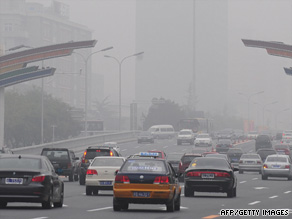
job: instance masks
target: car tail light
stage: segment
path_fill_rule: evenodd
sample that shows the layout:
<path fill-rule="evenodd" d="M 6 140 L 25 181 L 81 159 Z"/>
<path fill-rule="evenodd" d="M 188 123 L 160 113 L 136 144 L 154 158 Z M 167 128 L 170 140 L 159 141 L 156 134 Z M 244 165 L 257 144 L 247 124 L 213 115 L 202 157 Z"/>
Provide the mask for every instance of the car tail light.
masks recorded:
<path fill-rule="evenodd" d="M 32 178 L 32 182 L 43 182 L 45 178 L 45 176 L 43 175 L 39 176 L 35 176 Z"/>
<path fill-rule="evenodd" d="M 186 176 L 191 177 L 199 177 L 203 174 L 205 173 L 210 174 L 214 174 L 214 176 L 219 177 L 230 177 L 230 174 L 225 172 L 209 172 L 203 171 L 205 172 L 197 171 L 191 171 L 192 172 L 188 172 L 186 175 Z"/>
<path fill-rule="evenodd" d="M 97 171 L 92 169 L 88 169 L 86 173 L 86 175 L 98 175 Z"/>
<path fill-rule="evenodd" d="M 201 172 L 190 171 L 192 172 L 188 172 L 186 175 L 186 176 L 191 177 L 196 177 L 201 176 Z"/>
<path fill-rule="evenodd" d="M 285 167 L 286 169 L 290 169 L 290 165 L 285 165 Z"/>
<path fill-rule="evenodd" d="M 261 161 L 257 161 L 257 164 L 261 164 Z"/>
<path fill-rule="evenodd" d="M 263 168 L 267 168 L 269 167 L 265 164 L 264 163 Z"/>
<path fill-rule="evenodd" d="M 182 167 L 182 162 L 180 162 L 179 165 L 179 169 L 183 168 Z"/>
<path fill-rule="evenodd" d="M 239 163 L 243 163 L 242 159 L 241 161 L 240 159 Z"/>
<path fill-rule="evenodd" d="M 87 163 L 87 159 L 86 161 L 85 157 L 87 153 L 87 151 L 86 150 L 83 154 L 81 163 L 82 162 L 83 163 Z"/>
<path fill-rule="evenodd" d="M 115 179 L 115 183 L 130 183 L 129 177 L 124 175 L 116 175 Z"/>
<path fill-rule="evenodd" d="M 216 177 L 231 177 L 229 173 L 225 172 L 216 172 L 214 173 Z"/>
<path fill-rule="evenodd" d="M 111 150 L 110 152 L 110 156 L 113 156 L 113 152 Z"/>
<path fill-rule="evenodd" d="M 156 184 L 168 184 L 169 182 L 169 177 L 167 176 L 159 176 L 155 177 L 155 178 L 153 183 Z"/>

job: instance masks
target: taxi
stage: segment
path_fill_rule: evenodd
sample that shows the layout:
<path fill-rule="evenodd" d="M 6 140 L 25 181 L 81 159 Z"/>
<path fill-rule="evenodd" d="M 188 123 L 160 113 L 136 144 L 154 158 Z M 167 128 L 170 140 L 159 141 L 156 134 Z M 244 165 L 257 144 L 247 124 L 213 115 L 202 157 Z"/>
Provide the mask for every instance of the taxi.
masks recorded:
<path fill-rule="evenodd" d="M 140 157 L 128 158 L 121 167 L 119 171 L 117 172 L 113 188 L 113 207 L 114 211 L 127 210 L 130 203 L 137 204 L 165 204 L 168 212 L 180 211 L 181 193 L 181 187 L 180 187 L 177 175 L 171 165 L 165 159 L 152 159 L 160 154 L 157 153 L 141 152 Z"/>

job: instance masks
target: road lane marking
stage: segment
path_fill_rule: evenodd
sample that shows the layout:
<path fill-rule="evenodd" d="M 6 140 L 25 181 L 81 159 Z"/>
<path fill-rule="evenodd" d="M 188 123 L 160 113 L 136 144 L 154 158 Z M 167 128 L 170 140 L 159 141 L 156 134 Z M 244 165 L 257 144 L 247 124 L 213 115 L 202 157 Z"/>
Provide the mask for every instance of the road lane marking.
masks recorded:
<path fill-rule="evenodd" d="M 128 149 L 123 149 L 120 151 L 126 151 Z"/>
<path fill-rule="evenodd" d="M 167 148 L 169 146 L 165 146 L 162 148 Z"/>
<path fill-rule="evenodd" d="M 202 218 L 203 219 L 211 219 L 216 218 L 221 216 L 219 215 L 210 215 Z"/>
<path fill-rule="evenodd" d="M 254 178 L 251 180 L 257 180 L 259 178 Z"/>
<path fill-rule="evenodd" d="M 291 193 L 291 191 L 285 191 L 287 192 L 283 192 L 286 194 Z"/>
<path fill-rule="evenodd" d="M 30 218 L 33 219 L 45 219 L 49 217 L 38 217 L 36 218 Z"/>
<path fill-rule="evenodd" d="M 239 183 L 244 183 L 248 181 L 242 181 Z"/>
<path fill-rule="evenodd" d="M 260 203 L 262 201 L 255 201 L 248 204 L 249 205 L 254 205 Z"/>
<path fill-rule="evenodd" d="M 101 208 L 95 209 L 87 210 L 87 212 L 92 212 L 104 210 L 111 209 L 114 207 L 103 207 L 105 208 Z"/>
<path fill-rule="evenodd" d="M 68 205 L 63 204 L 63 207 L 68 207 Z"/>
<path fill-rule="evenodd" d="M 180 209 L 190 209 L 188 207 L 180 206 Z M 166 207 L 159 207 L 159 209 L 163 209 L 166 210 Z"/>
<path fill-rule="evenodd" d="M 275 196 L 268 197 L 271 199 L 278 197 L 276 194 Z"/>

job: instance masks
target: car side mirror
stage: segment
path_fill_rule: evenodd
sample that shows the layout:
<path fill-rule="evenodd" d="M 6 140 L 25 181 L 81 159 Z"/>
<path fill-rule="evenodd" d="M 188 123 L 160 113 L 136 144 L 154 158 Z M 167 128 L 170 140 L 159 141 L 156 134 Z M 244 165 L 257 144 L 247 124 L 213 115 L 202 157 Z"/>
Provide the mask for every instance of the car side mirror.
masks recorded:
<path fill-rule="evenodd" d="M 233 167 L 233 171 L 236 172 L 234 171 L 239 171 L 239 168 Z"/>

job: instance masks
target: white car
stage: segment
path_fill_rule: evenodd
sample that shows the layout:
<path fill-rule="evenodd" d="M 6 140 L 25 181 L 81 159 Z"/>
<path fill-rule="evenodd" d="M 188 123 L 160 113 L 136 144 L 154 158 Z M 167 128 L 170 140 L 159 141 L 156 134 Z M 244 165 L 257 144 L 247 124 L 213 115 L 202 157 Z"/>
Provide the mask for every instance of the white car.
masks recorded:
<path fill-rule="evenodd" d="M 99 190 L 113 190 L 113 186 L 115 178 L 116 173 L 120 168 L 126 159 L 122 157 L 103 156 L 99 156 L 101 157 L 95 157 L 92 161 L 90 165 L 87 170 L 85 182 L 86 188 L 86 195 L 93 195 L 91 194 L 97 195 Z"/>
<path fill-rule="evenodd" d="M 182 129 L 178 134 L 177 141 L 177 145 L 181 145 L 183 143 L 189 143 L 190 145 L 194 145 L 194 142 L 195 136 L 192 130 L 190 129 Z"/>
<path fill-rule="evenodd" d="M 258 132 L 254 131 L 252 131 L 248 133 L 247 136 L 248 139 L 256 139 L 258 135 Z"/>
<path fill-rule="evenodd" d="M 207 133 L 203 133 L 201 134 L 200 134 L 196 137 L 195 142 L 195 146 L 212 146 L 212 140 L 211 136 Z"/>

